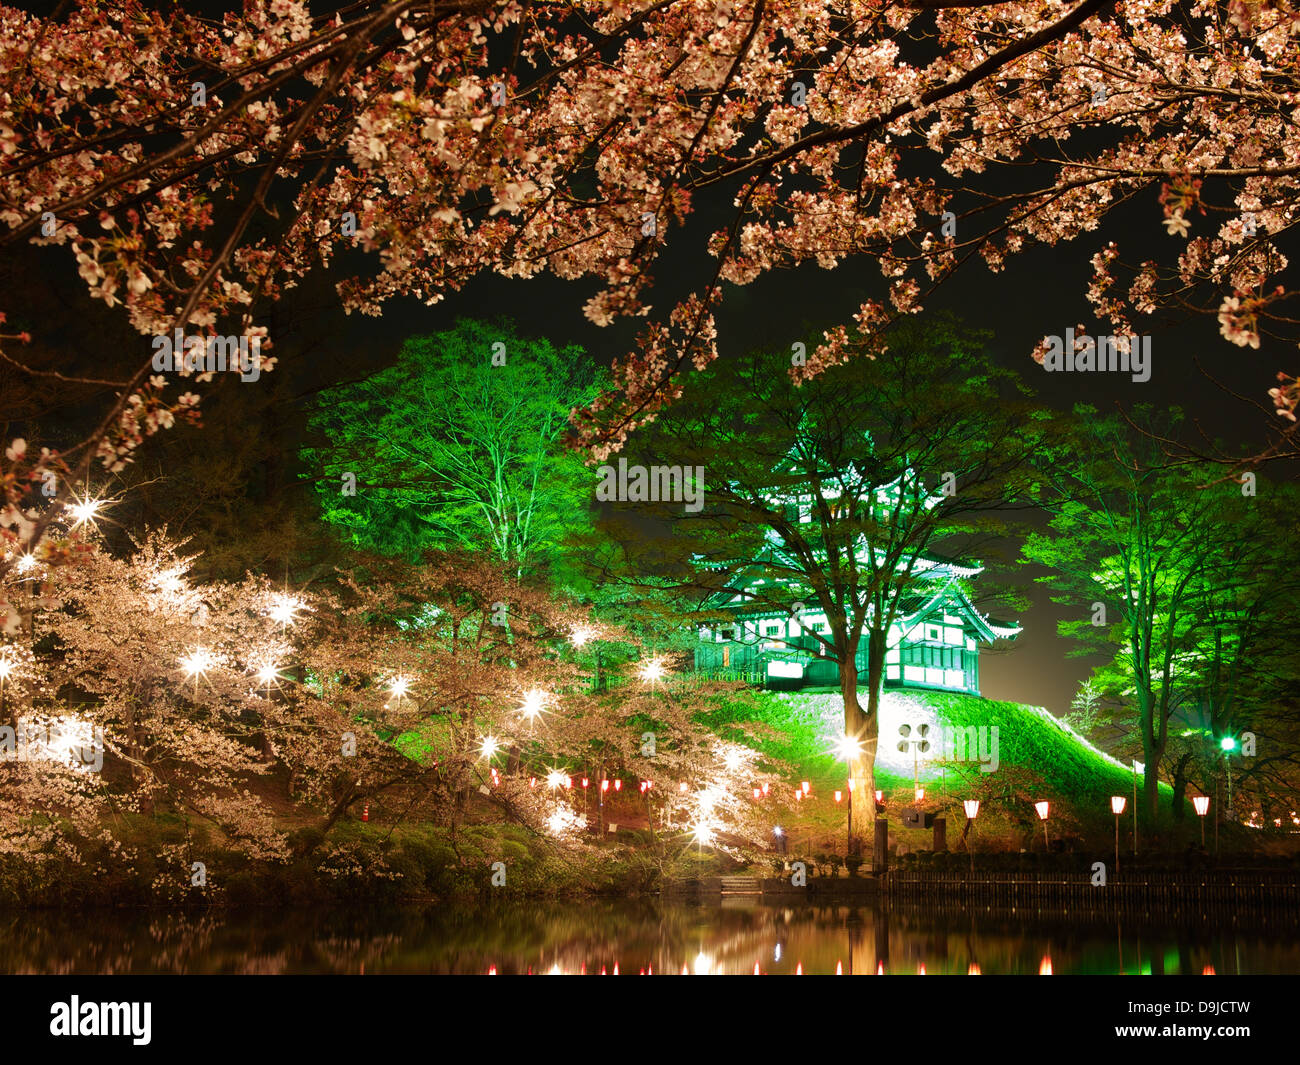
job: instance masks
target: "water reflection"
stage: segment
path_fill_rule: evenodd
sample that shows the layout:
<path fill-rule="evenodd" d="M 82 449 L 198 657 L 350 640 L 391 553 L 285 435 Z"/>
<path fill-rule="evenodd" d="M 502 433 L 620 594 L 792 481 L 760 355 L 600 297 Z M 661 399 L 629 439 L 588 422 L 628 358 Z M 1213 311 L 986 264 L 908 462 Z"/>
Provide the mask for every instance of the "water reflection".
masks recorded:
<path fill-rule="evenodd" d="M 935 912 L 851 906 L 788 907 L 730 900 L 723 906 L 649 902 L 491 904 L 477 907 L 398 908 L 379 912 L 333 911 L 178 914 L 118 912 L 97 914 L 0 912 L 0 973 L 400 973 L 648 975 L 677 974 L 851 975 L 1180 974 L 1291 973 L 1300 971 L 1300 931 L 1292 914 L 1253 928 L 1214 928 L 1197 919 L 1157 926 L 1131 927 L 1112 921 L 984 912 Z"/>

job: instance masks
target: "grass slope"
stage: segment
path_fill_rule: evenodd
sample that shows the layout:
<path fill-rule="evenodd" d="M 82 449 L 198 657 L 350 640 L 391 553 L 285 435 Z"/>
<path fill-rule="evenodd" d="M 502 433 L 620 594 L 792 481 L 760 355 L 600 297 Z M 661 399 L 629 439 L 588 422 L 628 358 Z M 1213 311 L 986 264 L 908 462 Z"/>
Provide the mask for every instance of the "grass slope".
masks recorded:
<path fill-rule="evenodd" d="M 980 819 L 989 813 L 1007 828 L 1033 826 L 1032 801 L 1051 800 L 1053 823 L 1087 833 L 1111 827 L 1110 796 L 1125 795 L 1132 804 L 1134 770 L 1098 749 L 1043 708 L 952 693 L 922 691 L 890 692 L 882 698 L 875 783 L 893 809 L 913 805 L 913 772 L 927 788 L 926 808 L 948 811 L 950 826 L 962 824 L 961 798 L 980 797 L 984 802 Z M 843 704 L 838 693 L 751 692 L 709 715 L 709 723 L 725 735 L 758 748 L 774 765 L 783 764 L 825 797 L 845 784 L 846 768 L 833 752 L 836 739 L 843 734 Z M 997 729 L 996 770 L 982 773 L 979 761 L 941 762 L 943 726 L 984 728 L 985 764 L 991 765 L 993 729 Z M 902 725 L 930 725 L 931 752 L 918 757 L 914 771 L 912 748 L 899 752 Z M 1171 788 L 1160 784 L 1161 819 L 1169 815 Z M 827 821 L 837 817 L 831 805 Z"/>

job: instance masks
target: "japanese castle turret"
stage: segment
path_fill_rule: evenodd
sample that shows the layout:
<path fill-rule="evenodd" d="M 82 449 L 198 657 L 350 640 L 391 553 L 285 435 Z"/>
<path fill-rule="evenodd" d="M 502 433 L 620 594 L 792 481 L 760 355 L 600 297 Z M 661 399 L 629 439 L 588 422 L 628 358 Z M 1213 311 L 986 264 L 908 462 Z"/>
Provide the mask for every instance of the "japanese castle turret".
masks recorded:
<path fill-rule="evenodd" d="M 724 619 L 699 626 L 694 668 L 699 672 L 755 682 L 774 689 L 839 688 L 839 668 L 815 633 L 828 633 L 827 617 L 814 606 L 790 605 L 800 594 L 777 574 L 790 573 L 795 564 L 775 532 L 769 531 L 763 551 L 751 564 L 739 568 L 726 587 L 703 604 L 706 611 Z M 974 607 L 967 591 L 983 567 L 924 553 L 915 559 L 886 641 L 885 689 L 922 688 L 979 695 L 979 654 L 981 645 L 1018 636 L 1019 624 L 995 622 Z M 788 517 L 803 524 L 810 520 L 806 497 L 789 505 Z M 867 642 L 864 636 L 857 650 L 856 663 L 860 683 L 867 680 Z M 882 504 L 896 485 L 879 492 Z M 863 543 L 859 557 L 870 549 Z"/>

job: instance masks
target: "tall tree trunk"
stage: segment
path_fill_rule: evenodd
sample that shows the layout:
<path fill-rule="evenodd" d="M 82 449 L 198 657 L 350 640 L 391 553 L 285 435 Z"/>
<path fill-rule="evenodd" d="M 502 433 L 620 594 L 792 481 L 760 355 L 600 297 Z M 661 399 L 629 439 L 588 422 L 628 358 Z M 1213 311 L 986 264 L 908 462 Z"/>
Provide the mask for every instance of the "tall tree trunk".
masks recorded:
<path fill-rule="evenodd" d="M 1156 711 L 1153 693 L 1145 687 L 1139 677 L 1137 692 L 1144 764 L 1142 795 L 1142 818 L 1147 825 L 1153 827 L 1156 822 L 1158 810 L 1158 770 L 1164 747 L 1157 737 L 1154 718 Z"/>
<path fill-rule="evenodd" d="M 864 711 L 859 699 L 856 654 L 842 656 L 839 663 L 840 685 L 844 706 L 845 735 L 859 742 L 859 752 L 848 761 L 852 785 L 849 797 L 855 840 L 872 838 L 876 813 L 875 803 L 874 768 L 878 743 L 878 721 L 879 679 L 883 669 L 883 643 L 878 655 L 874 650 L 875 634 L 871 636 L 868 658 L 868 705 Z"/>
<path fill-rule="evenodd" d="M 1193 756 L 1189 753 L 1184 753 L 1178 760 L 1174 768 L 1173 781 L 1172 812 L 1174 823 L 1182 823 L 1185 817 L 1185 796 L 1188 782 L 1187 767 Z"/>

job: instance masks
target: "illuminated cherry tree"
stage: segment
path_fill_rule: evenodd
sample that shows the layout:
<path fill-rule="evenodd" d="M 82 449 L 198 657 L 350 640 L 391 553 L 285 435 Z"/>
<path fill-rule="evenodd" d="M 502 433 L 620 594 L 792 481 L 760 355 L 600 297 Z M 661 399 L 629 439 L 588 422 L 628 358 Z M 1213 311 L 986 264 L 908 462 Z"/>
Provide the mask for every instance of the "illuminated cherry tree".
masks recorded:
<path fill-rule="evenodd" d="M 90 521 L 80 549 L 51 582 L 47 563 L 33 563 L 4 576 L 4 594 L 25 604 L 22 630 L 0 642 L 0 729 L 0 815 L 0 855 L 91 865 L 106 846 L 120 863 L 163 861 L 154 890 L 169 899 L 184 895 L 191 869 L 212 861 L 210 842 L 258 862 L 287 862 L 297 855 L 290 829 L 316 826 L 322 875 L 344 875 L 356 860 L 356 842 L 330 840 L 337 821 L 375 803 L 377 818 L 393 828 L 409 817 L 457 830 L 475 820 L 523 824 L 558 848 L 588 847 L 595 809 L 578 780 L 617 779 L 650 829 L 673 827 L 665 842 L 740 851 L 763 842 L 766 816 L 749 798 L 751 789 L 775 779 L 750 746 L 712 734 L 698 719 L 711 706 L 708 691 L 672 687 L 658 659 L 634 660 L 639 650 L 618 631 L 540 590 L 509 580 L 483 562 L 431 555 L 418 566 L 377 559 L 307 592 L 252 575 L 239 582 L 193 582 L 184 547 L 155 532 L 121 558 L 104 548 Z M 113 835 L 118 817 L 165 813 L 182 818 L 187 838 L 146 856 Z M 594 690 L 590 657 L 599 652 L 622 683 Z"/>

